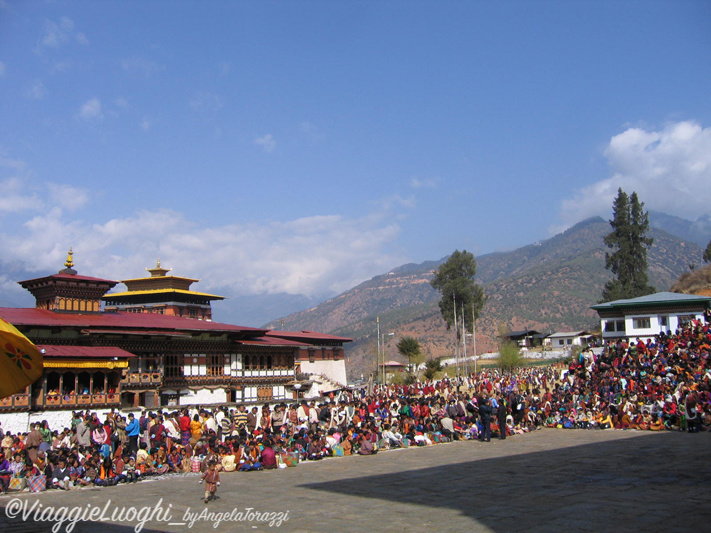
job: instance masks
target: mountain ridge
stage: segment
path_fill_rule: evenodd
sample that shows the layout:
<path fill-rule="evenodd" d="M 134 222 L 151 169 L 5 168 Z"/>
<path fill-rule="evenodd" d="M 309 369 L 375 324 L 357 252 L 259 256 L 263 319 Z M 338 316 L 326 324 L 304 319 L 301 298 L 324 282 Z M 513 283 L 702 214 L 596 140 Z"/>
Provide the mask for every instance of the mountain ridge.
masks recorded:
<path fill-rule="evenodd" d="M 548 239 L 507 252 L 495 252 L 478 257 L 476 281 L 484 287 L 487 299 L 477 326 L 478 353 L 495 349 L 495 340 L 500 323 L 512 329 L 532 328 L 543 332 L 593 328 L 598 326 L 597 314 L 589 308 L 600 300 L 602 288 L 611 275 L 604 267 L 606 249 L 603 238 L 609 231 L 609 223 L 600 217 L 591 217 Z M 428 284 L 433 272 L 445 259 L 406 264 L 374 277 L 339 295 L 305 311 L 293 313 L 265 326 L 280 328 L 282 319 L 286 330 L 314 329 L 353 338 L 354 342 L 347 347 L 349 375 L 364 374 L 374 369 L 377 342 L 375 319 L 379 316 L 381 332 L 397 334 L 383 339 L 387 359 L 397 359 L 396 340 L 405 335 L 416 337 L 428 356 L 451 355 L 455 348 L 454 334 L 447 329 L 438 309 L 439 294 Z M 649 233 L 655 240 L 648 254 L 648 270 L 651 283 L 659 290 L 667 290 L 690 265 L 701 263 L 702 249 L 697 244 L 684 240 L 658 228 L 651 228 Z"/>

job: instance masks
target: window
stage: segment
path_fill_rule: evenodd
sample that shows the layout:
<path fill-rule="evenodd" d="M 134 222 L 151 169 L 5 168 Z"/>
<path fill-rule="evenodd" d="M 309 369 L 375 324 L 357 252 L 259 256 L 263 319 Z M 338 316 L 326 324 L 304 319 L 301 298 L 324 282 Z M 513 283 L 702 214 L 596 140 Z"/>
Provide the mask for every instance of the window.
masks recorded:
<path fill-rule="evenodd" d="M 633 319 L 634 328 L 637 329 L 649 329 L 650 327 L 650 318 L 648 317 L 643 317 L 641 318 L 637 318 Z"/>
<path fill-rule="evenodd" d="M 613 320 L 609 320 L 605 322 L 605 332 L 614 332 L 615 330 L 616 322 Z"/>
<path fill-rule="evenodd" d="M 184 359 L 182 355 L 172 354 L 167 354 L 164 358 L 165 378 L 173 378 L 182 377 L 184 373 L 183 367 L 182 363 Z"/>
<path fill-rule="evenodd" d="M 664 315 L 660 316 L 659 317 L 659 323 L 660 327 L 666 328 L 668 325 L 668 316 Z"/>
<path fill-rule="evenodd" d="M 217 354 L 209 354 L 207 357 L 207 376 L 220 376 L 224 375 L 224 365 L 223 360 L 221 355 Z"/>

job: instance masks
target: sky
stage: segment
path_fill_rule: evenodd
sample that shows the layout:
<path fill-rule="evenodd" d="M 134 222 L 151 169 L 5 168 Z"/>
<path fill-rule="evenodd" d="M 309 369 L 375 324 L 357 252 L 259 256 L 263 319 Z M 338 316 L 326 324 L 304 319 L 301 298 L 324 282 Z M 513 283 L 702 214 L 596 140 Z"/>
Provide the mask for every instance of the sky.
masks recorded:
<path fill-rule="evenodd" d="M 17 273 L 45 276 L 60 270 L 71 246 L 79 274 L 118 280 L 140 277 L 159 260 L 175 275 L 201 279 L 193 288 L 238 300 L 250 296 L 287 294 L 319 299 L 331 297 L 404 263 L 439 259 L 460 248 L 480 255 L 543 240 L 592 215 L 609 218 L 617 188 L 637 193 L 647 208 L 692 220 L 711 212 L 711 2 L 514 1 L 508 2 L 362 1 L 62 1 L 0 0 L 0 300 L 21 292 Z"/>

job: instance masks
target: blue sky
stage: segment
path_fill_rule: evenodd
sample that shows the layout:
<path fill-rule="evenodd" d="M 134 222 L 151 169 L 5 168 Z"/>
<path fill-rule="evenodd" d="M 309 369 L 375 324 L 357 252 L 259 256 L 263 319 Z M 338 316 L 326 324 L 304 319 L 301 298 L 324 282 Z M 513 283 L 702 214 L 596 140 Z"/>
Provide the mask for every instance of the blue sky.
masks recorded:
<path fill-rule="evenodd" d="M 118 280 L 141 276 L 158 258 L 177 275 L 202 278 L 194 288 L 238 299 L 246 295 L 287 293 L 319 298 L 331 296 L 400 264 L 441 258 L 459 248 L 479 255 L 541 240 L 596 213 L 608 218 L 617 187 L 637 192 L 648 208 L 693 219 L 711 210 L 711 2 L 348 2 L 22 1 L 0 0 L 0 291 L 16 293 L 16 270 L 42 275 L 59 270 L 71 245 L 79 273 Z"/>

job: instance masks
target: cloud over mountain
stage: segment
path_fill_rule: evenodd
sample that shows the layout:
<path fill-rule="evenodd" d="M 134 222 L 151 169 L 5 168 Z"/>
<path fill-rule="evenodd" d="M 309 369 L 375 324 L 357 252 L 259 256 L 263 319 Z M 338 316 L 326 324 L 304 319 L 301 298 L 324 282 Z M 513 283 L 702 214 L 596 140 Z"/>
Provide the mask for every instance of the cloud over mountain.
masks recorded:
<path fill-rule="evenodd" d="M 619 187 L 629 194 L 635 191 L 648 209 L 660 211 L 692 220 L 710 212 L 711 198 L 711 128 L 705 128 L 693 121 L 684 121 L 669 124 L 658 130 L 646 129 L 639 127 L 629 128 L 611 139 L 604 153 L 611 170 L 611 176 L 576 192 L 573 197 L 562 201 L 561 215 L 564 225 L 569 226 L 578 221 L 596 215 L 610 217 L 612 203 Z"/>

